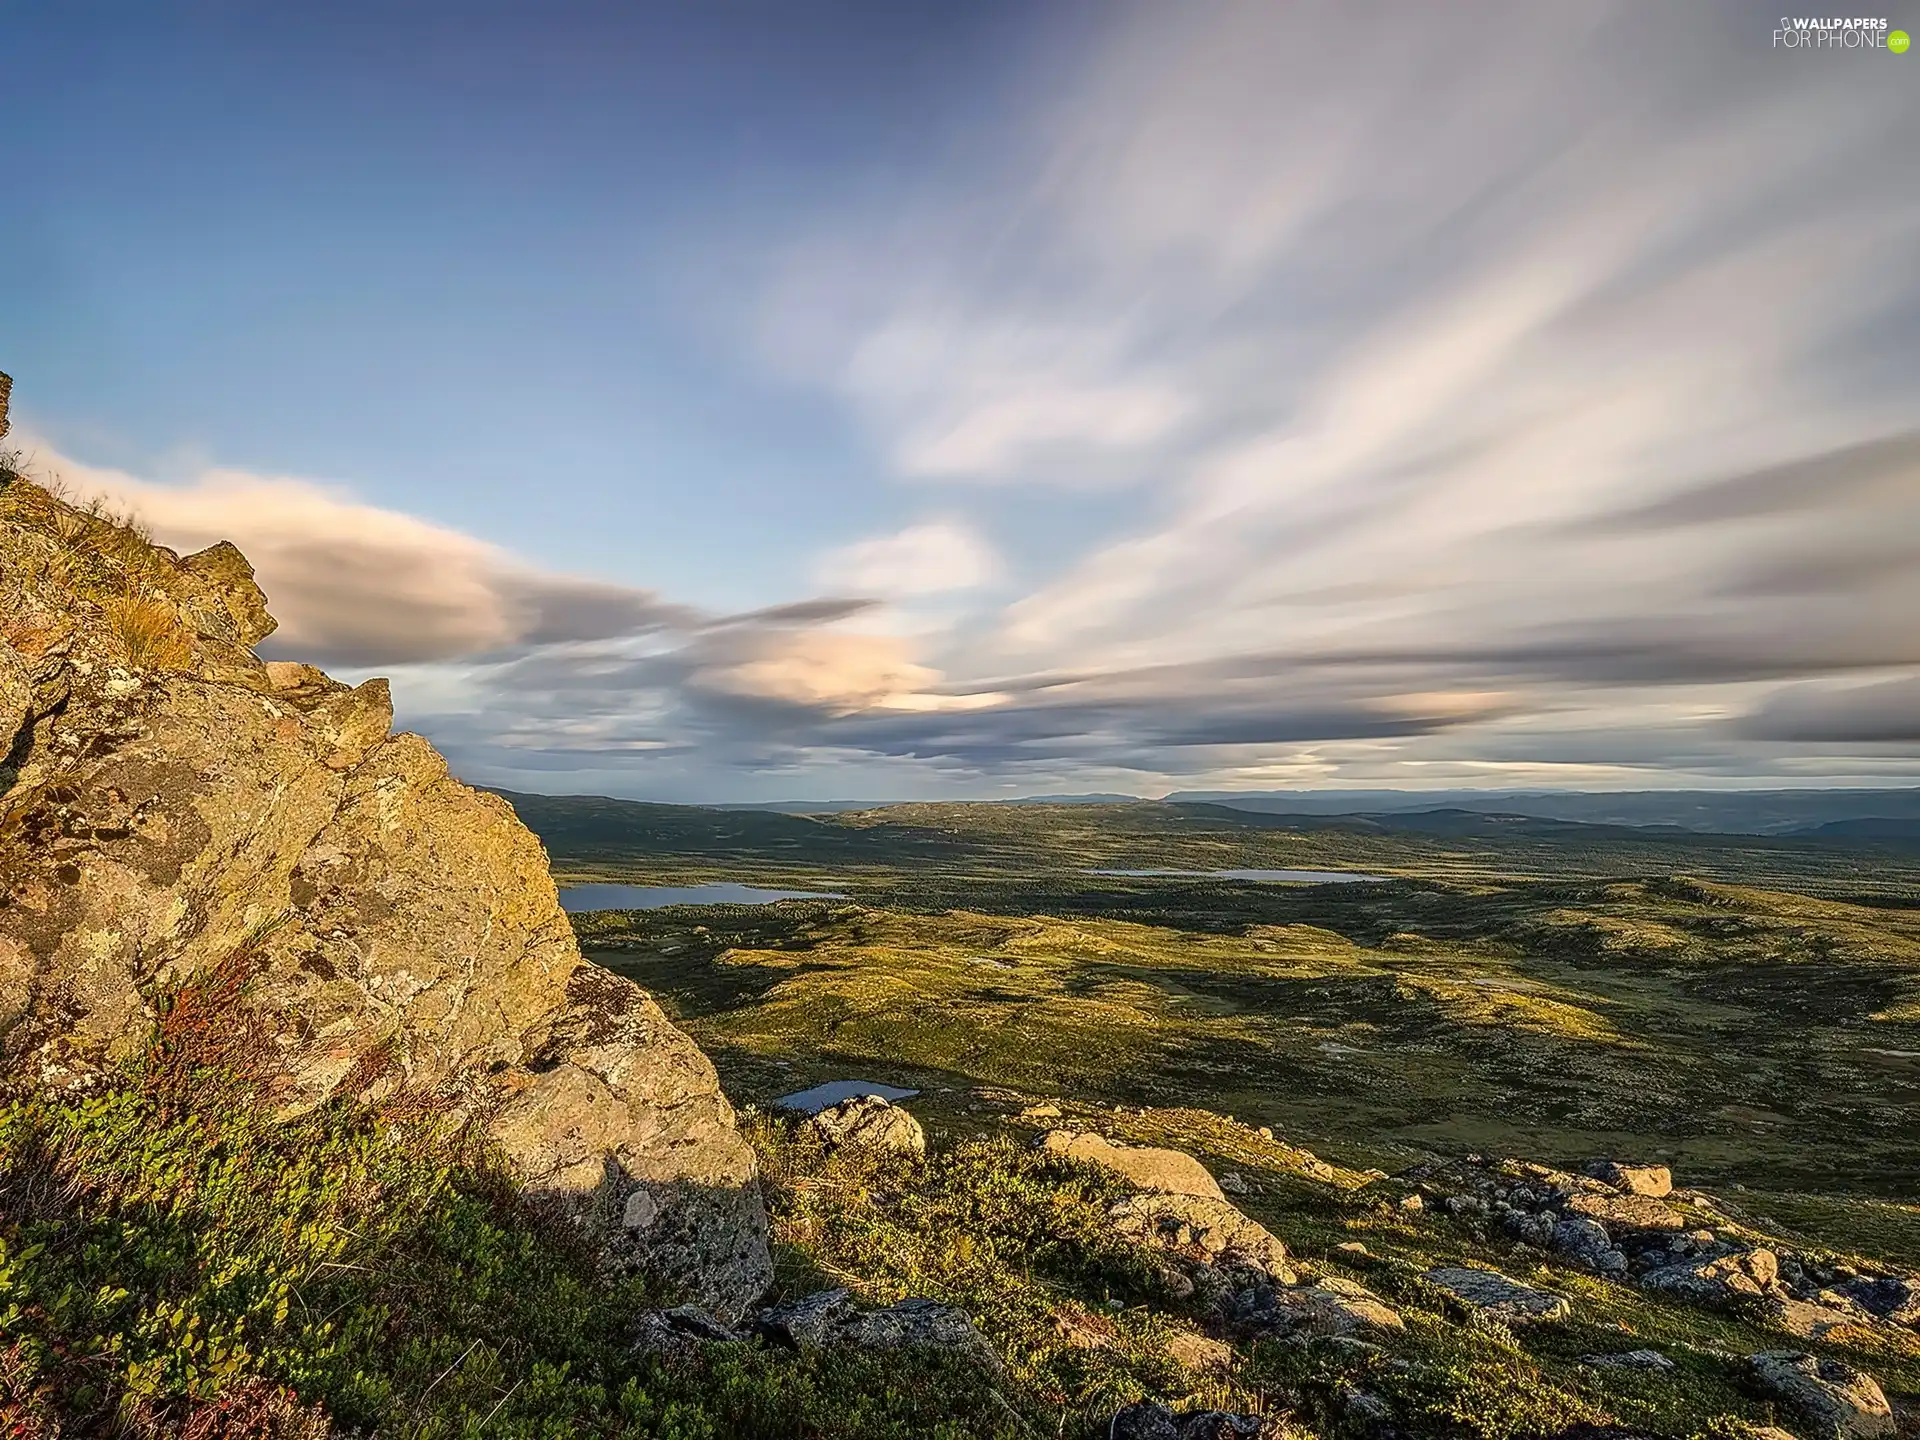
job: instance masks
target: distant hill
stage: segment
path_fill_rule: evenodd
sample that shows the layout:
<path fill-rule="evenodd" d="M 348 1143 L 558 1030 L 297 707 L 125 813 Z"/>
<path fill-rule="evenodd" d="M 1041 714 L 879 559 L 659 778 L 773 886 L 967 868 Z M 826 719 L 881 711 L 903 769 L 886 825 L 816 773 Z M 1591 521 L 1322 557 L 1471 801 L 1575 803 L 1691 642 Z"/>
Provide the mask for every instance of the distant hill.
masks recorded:
<path fill-rule="evenodd" d="M 1242 810 L 1307 815 L 1358 814 L 1403 815 L 1409 812 L 1467 811 L 1596 825 L 1671 827 L 1688 832 L 1763 835 L 1806 834 L 1835 823 L 1860 821 L 1920 823 L 1920 789 L 1797 789 L 1760 791 L 1508 792 L 1301 791 L 1297 792 L 1177 792 L 1165 798 L 1172 803 L 1208 803 Z M 1833 832 L 1853 838 L 1898 838 L 1888 832 Z"/>

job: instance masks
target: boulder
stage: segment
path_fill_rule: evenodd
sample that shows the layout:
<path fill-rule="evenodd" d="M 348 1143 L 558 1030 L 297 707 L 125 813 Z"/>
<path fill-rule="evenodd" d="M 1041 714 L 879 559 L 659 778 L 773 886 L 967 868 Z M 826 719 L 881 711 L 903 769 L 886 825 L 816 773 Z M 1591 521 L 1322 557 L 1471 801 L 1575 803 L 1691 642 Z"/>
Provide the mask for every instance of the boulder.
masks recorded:
<path fill-rule="evenodd" d="M 1564 1202 L 1565 1213 L 1602 1223 L 1614 1234 L 1660 1234 L 1684 1232 L 1690 1224 L 1685 1216 L 1656 1199 L 1638 1195 L 1613 1195 L 1582 1193 L 1569 1196 Z"/>
<path fill-rule="evenodd" d="M 1652 1270 L 1640 1277 L 1639 1284 L 1646 1289 L 1705 1306 L 1724 1307 L 1766 1295 L 1777 1282 L 1778 1258 L 1771 1250 L 1757 1248 L 1706 1257 Z"/>
<path fill-rule="evenodd" d="M 921 1160 L 926 1155 L 926 1135 L 920 1123 L 906 1110 L 878 1096 L 858 1096 L 820 1111 L 807 1123 L 830 1147 L 853 1146 L 902 1153 Z"/>
<path fill-rule="evenodd" d="M 1896 1420 L 1880 1386 L 1869 1376 L 1839 1360 L 1795 1351 L 1765 1351 L 1748 1357 L 1756 1380 L 1762 1389 L 1791 1409 L 1823 1440 L 1880 1440 L 1897 1434 Z"/>
<path fill-rule="evenodd" d="M 1909 1326 L 1920 1326 L 1920 1284 L 1909 1278 L 1894 1276 L 1870 1275 L 1850 1278 L 1834 1286 L 1834 1293 L 1878 1317 Z"/>
<path fill-rule="evenodd" d="M 1287 1284 L 1294 1279 L 1284 1243 L 1227 1201 L 1186 1194 L 1147 1193 L 1115 1203 L 1107 1212 L 1110 1227 L 1126 1237 L 1227 1268 L 1248 1269 Z"/>
<path fill-rule="evenodd" d="M 1666 1371 L 1676 1368 L 1675 1362 L 1659 1351 L 1647 1347 L 1626 1352 L 1603 1354 L 1588 1354 L 1580 1357 L 1580 1363 L 1600 1368 Z"/>
<path fill-rule="evenodd" d="M 1215 1179 L 1198 1160 L 1182 1151 L 1118 1144 L 1093 1133 L 1052 1130 L 1040 1139 L 1040 1147 L 1051 1153 L 1109 1171 L 1142 1190 L 1164 1194 L 1196 1196 L 1224 1202 L 1225 1196 Z"/>
<path fill-rule="evenodd" d="M 1629 1164 L 1614 1160 L 1600 1160 L 1587 1166 L 1587 1174 L 1629 1194 L 1655 1198 L 1666 1197 L 1673 1189 L 1670 1169 L 1665 1166 Z"/>
<path fill-rule="evenodd" d="M 715 1343 L 738 1343 L 743 1337 L 709 1313 L 695 1306 L 688 1305 L 662 1310 L 643 1311 L 634 1321 L 634 1346 L 636 1350 L 677 1359 L 691 1356 L 707 1345 Z"/>
<path fill-rule="evenodd" d="M 20 482 L 0 490 L 0 757 L 0 1061 L 17 1080 L 82 1088 L 149 1044 L 165 996 L 195 997 L 172 1012 L 179 1052 L 245 1077 L 274 1112 L 291 1117 L 330 1101 L 420 1097 L 489 1132 L 528 1191 L 555 1198 L 596 1229 L 613 1263 L 662 1275 L 723 1316 L 740 1313 L 772 1276 L 754 1160 L 707 1059 L 638 986 L 582 961 L 539 845 L 504 800 L 460 784 L 425 739 L 395 733 L 385 681 L 346 686 L 305 665 L 263 663 L 252 650 L 275 626 L 244 556 L 224 543 L 183 558 Z"/>
<path fill-rule="evenodd" d="M 1558 1320 L 1571 1313 L 1571 1304 L 1564 1296 L 1514 1280 L 1497 1272 L 1456 1267 L 1440 1267 L 1425 1272 L 1424 1279 L 1446 1291 L 1478 1318 L 1496 1320 L 1511 1326 Z"/>
<path fill-rule="evenodd" d="M 1556 1222 L 1547 1238 L 1549 1249 L 1596 1273 L 1619 1275 L 1627 1271 L 1627 1257 L 1613 1246 L 1608 1231 L 1599 1223 L 1581 1216 L 1569 1216 Z"/>
<path fill-rule="evenodd" d="M 1267 1285 L 1254 1286 L 1235 1295 L 1228 1313 L 1233 1323 L 1253 1333 L 1316 1338 L 1357 1336 L 1365 1332 L 1397 1332 L 1406 1326 L 1398 1312 L 1365 1287 L 1340 1277 L 1324 1276 L 1314 1281 L 1291 1287 Z"/>
<path fill-rule="evenodd" d="M 907 1298 L 881 1310 L 858 1307 L 846 1289 L 829 1289 L 762 1311 L 757 1321 L 761 1333 L 796 1350 L 850 1347 L 881 1349 L 920 1347 L 943 1350 L 963 1355 L 988 1368 L 998 1369 L 1001 1365 L 990 1344 L 963 1311 L 927 1298 Z"/>

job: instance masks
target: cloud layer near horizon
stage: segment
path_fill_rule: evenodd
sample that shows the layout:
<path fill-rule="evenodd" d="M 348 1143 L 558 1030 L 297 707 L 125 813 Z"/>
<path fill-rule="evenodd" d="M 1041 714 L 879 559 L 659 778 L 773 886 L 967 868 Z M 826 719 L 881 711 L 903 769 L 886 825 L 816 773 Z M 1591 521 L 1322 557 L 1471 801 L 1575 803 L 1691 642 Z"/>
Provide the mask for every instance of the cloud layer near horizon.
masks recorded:
<path fill-rule="evenodd" d="M 925 515 L 892 534 L 851 535 L 816 559 L 817 595 L 747 615 L 723 615 L 637 589 L 541 572 L 476 539 L 304 482 L 213 471 L 185 488 L 83 472 L 179 544 L 232 536 L 252 555 L 283 621 L 282 649 L 349 667 L 402 666 L 401 703 L 473 778 L 540 787 L 532 772 L 572 771 L 562 785 L 682 799 L 1292 784 L 1659 783 L 1688 778 L 1891 779 L 1920 775 L 1920 279 L 1913 271 L 1915 90 L 1885 56 L 1772 54 L 1765 20 L 1731 7 L 1389 7 L 1244 5 L 1120 10 L 1103 46 L 1044 76 L 1002 152 L 867 208 L 815 216 L 767 260 L 750 353 L 838 406 Z M 1039 493 L 1077 517 L 1037 546 L 1023 532 Z"/>

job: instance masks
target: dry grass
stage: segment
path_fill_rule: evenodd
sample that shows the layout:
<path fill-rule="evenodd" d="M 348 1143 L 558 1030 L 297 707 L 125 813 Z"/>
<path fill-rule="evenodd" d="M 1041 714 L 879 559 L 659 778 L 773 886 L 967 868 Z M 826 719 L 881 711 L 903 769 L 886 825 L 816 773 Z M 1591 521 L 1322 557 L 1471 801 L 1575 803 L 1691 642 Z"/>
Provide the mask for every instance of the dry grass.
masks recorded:
<path fill-rule="evenodd" d="M 181 584 L 177 567 L 133 515 L 116 510 L 100 499 L 75 504 L 63 496 L 57 480 L 34 480 L 0 488 L 0 552 L 7 556 L 7 572 L 0 584 L 0 638 L 23 654 L 38 655 L 58 636 L 51 619 L 97 607 L 131 667 L 146 669 L 185 669 L 194 661 L 194 637 L 171 597 Z"/>
<path fill-rule="evenodd" d="M 109 625 L 125 650 L 130 665 L 137 669 L 185 669 L 192 661 L 192 645 L 175 607 L 156 597 L 136 595 L 129 585 L 128 591 L 107 601 L 104 608 Z"/>

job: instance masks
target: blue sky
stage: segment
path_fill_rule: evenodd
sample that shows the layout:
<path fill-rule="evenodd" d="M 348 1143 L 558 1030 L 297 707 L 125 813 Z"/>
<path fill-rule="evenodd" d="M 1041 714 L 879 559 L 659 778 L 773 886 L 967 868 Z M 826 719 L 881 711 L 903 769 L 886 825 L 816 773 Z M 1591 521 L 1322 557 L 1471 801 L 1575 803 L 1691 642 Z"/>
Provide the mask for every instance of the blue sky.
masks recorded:
<path fill-rule="evenodd" d="M 16 440 L 72 487 L 113 494 L 182 548 L 230 534 L 252 555 L 282 623 L 279 652 L 393 677 L 401 712 L 475 781 L 675 799 L 993 795 L 1064 789 L 1910 782 L 1920 768 L 1920 174 L 1912 151 L 1920 59 L 1877 51 L 1781 52 L 1758 7 L 1221 5 L 10 6 L 0 16 L 12 111 L 0 243 L 0 366 L 16 375 Z"/>

